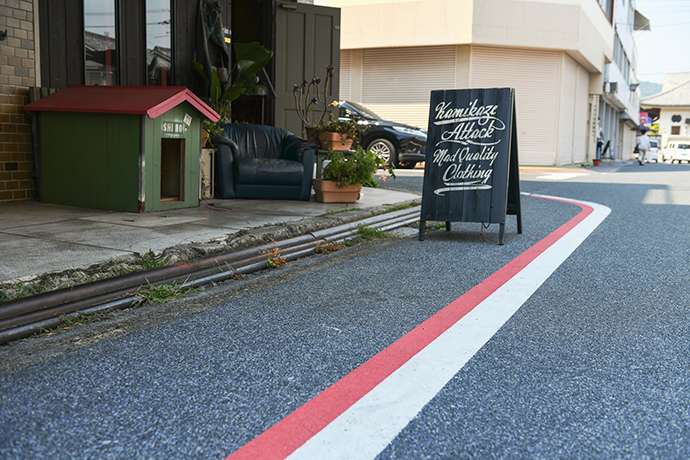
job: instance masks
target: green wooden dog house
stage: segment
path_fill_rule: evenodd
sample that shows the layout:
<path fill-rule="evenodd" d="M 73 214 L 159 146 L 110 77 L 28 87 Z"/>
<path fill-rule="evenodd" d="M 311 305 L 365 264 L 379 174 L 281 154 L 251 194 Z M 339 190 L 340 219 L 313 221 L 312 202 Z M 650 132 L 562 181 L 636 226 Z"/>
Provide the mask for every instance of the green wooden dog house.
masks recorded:
<path fill-rule="evenodd" d="M 67 88 L 28 105 L 26 110 L 38 113 L 39 187 L 40 200 L 45 202 L 92 208 L 134 212 L 155 211 L 199 206 L 199 170 L 201 121 L 205 118 L 214 122 L 219 121 L 219 115 L 188 89 L 181 87 L 90 87 Z"/>

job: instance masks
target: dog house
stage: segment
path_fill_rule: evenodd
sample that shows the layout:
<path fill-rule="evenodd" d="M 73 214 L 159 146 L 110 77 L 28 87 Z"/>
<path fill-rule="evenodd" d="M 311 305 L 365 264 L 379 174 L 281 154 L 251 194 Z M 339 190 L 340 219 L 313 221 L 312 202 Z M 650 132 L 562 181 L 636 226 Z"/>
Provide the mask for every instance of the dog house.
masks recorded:
<path fill-rule="evenodd" d="M 44 202 L 92 208 L 135 212 L 156 211 L 199 206 L 199 171 L 201 121 L 205 118 L 214 122 L 219 121 L 219 115 L 188 89 L 181 87 L 106 87 L 90 86 L 67 88 L 28 105 L 26 110 L 38 113 L 38 152 L 39 198 Z"/>

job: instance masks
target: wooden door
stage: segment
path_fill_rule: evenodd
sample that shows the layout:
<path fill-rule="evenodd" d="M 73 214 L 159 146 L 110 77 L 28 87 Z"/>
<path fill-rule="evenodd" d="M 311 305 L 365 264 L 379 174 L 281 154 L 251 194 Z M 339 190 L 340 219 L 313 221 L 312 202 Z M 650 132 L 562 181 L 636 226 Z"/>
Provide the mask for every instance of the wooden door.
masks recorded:
<path fill-rule="evenodd" d="M 303 125 L 296 112 L 292 86 L 306 80 L 311 80 L 314 76 L 325 77 L 326 68 L 330 65 L 334 66 L 334 77 L 328 90 L 330 99 L 337 99 L 339 90 L 340 18 L 340 9 L 325 7 L 279 0 L 276 4 L 275 22 L 274 79 L 276 94 L 274 109 L 275 117 L 275 126 L 285 128 L 298 135 L 302 135 Z"/>

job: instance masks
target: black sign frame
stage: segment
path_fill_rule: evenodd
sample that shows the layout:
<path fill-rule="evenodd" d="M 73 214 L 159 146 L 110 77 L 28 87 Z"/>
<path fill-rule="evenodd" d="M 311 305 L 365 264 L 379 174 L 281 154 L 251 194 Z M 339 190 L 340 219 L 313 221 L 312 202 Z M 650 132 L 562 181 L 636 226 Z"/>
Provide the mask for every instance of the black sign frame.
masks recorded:
<path fill-rule="evenodd" d="M 471 222 L 499 225 L 498 244 L 504 245 L 506 215 L 516 215 L 518 235 L 523 233 L 520 193 L 517 128 L 516 119 L 515 92 L 513 88 L 489 88 L 485 89 L 441 90 L 431 91 L 423 192 L 419 231 L 419 241 L 425 240 L 426 221 L 445 221 L 447 231 L 451 231 L 451 222 Z"/>

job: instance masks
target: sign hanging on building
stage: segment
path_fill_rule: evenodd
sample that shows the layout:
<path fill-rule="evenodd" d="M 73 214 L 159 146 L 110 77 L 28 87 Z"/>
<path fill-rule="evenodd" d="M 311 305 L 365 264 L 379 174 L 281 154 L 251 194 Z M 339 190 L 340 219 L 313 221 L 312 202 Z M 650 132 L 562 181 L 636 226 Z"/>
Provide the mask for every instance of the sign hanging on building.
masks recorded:
<path fill-rule="evenodd" d="M 503 244 L 506 216 L 510 214 L 517 216 L 518 233 L 522 233 L 519 181 L 515 99 L 514 88 L 495 88 L 491 89 L 441 90 L 431 92 L 431 99 L 419 239 L 424 239 L 426 221 L 444 221 L 449 231 L 451 222 L 474 222 L 486 224 L 499 224 L 499 244 Z"/>
<path fill-rule="evenodd" d="M 174 120 L 165 120 L 161 122 L 161 130 L 163 137 L 174 138 L 182 138 L 187 130 L 187 126 L 184 121 Z"/>

